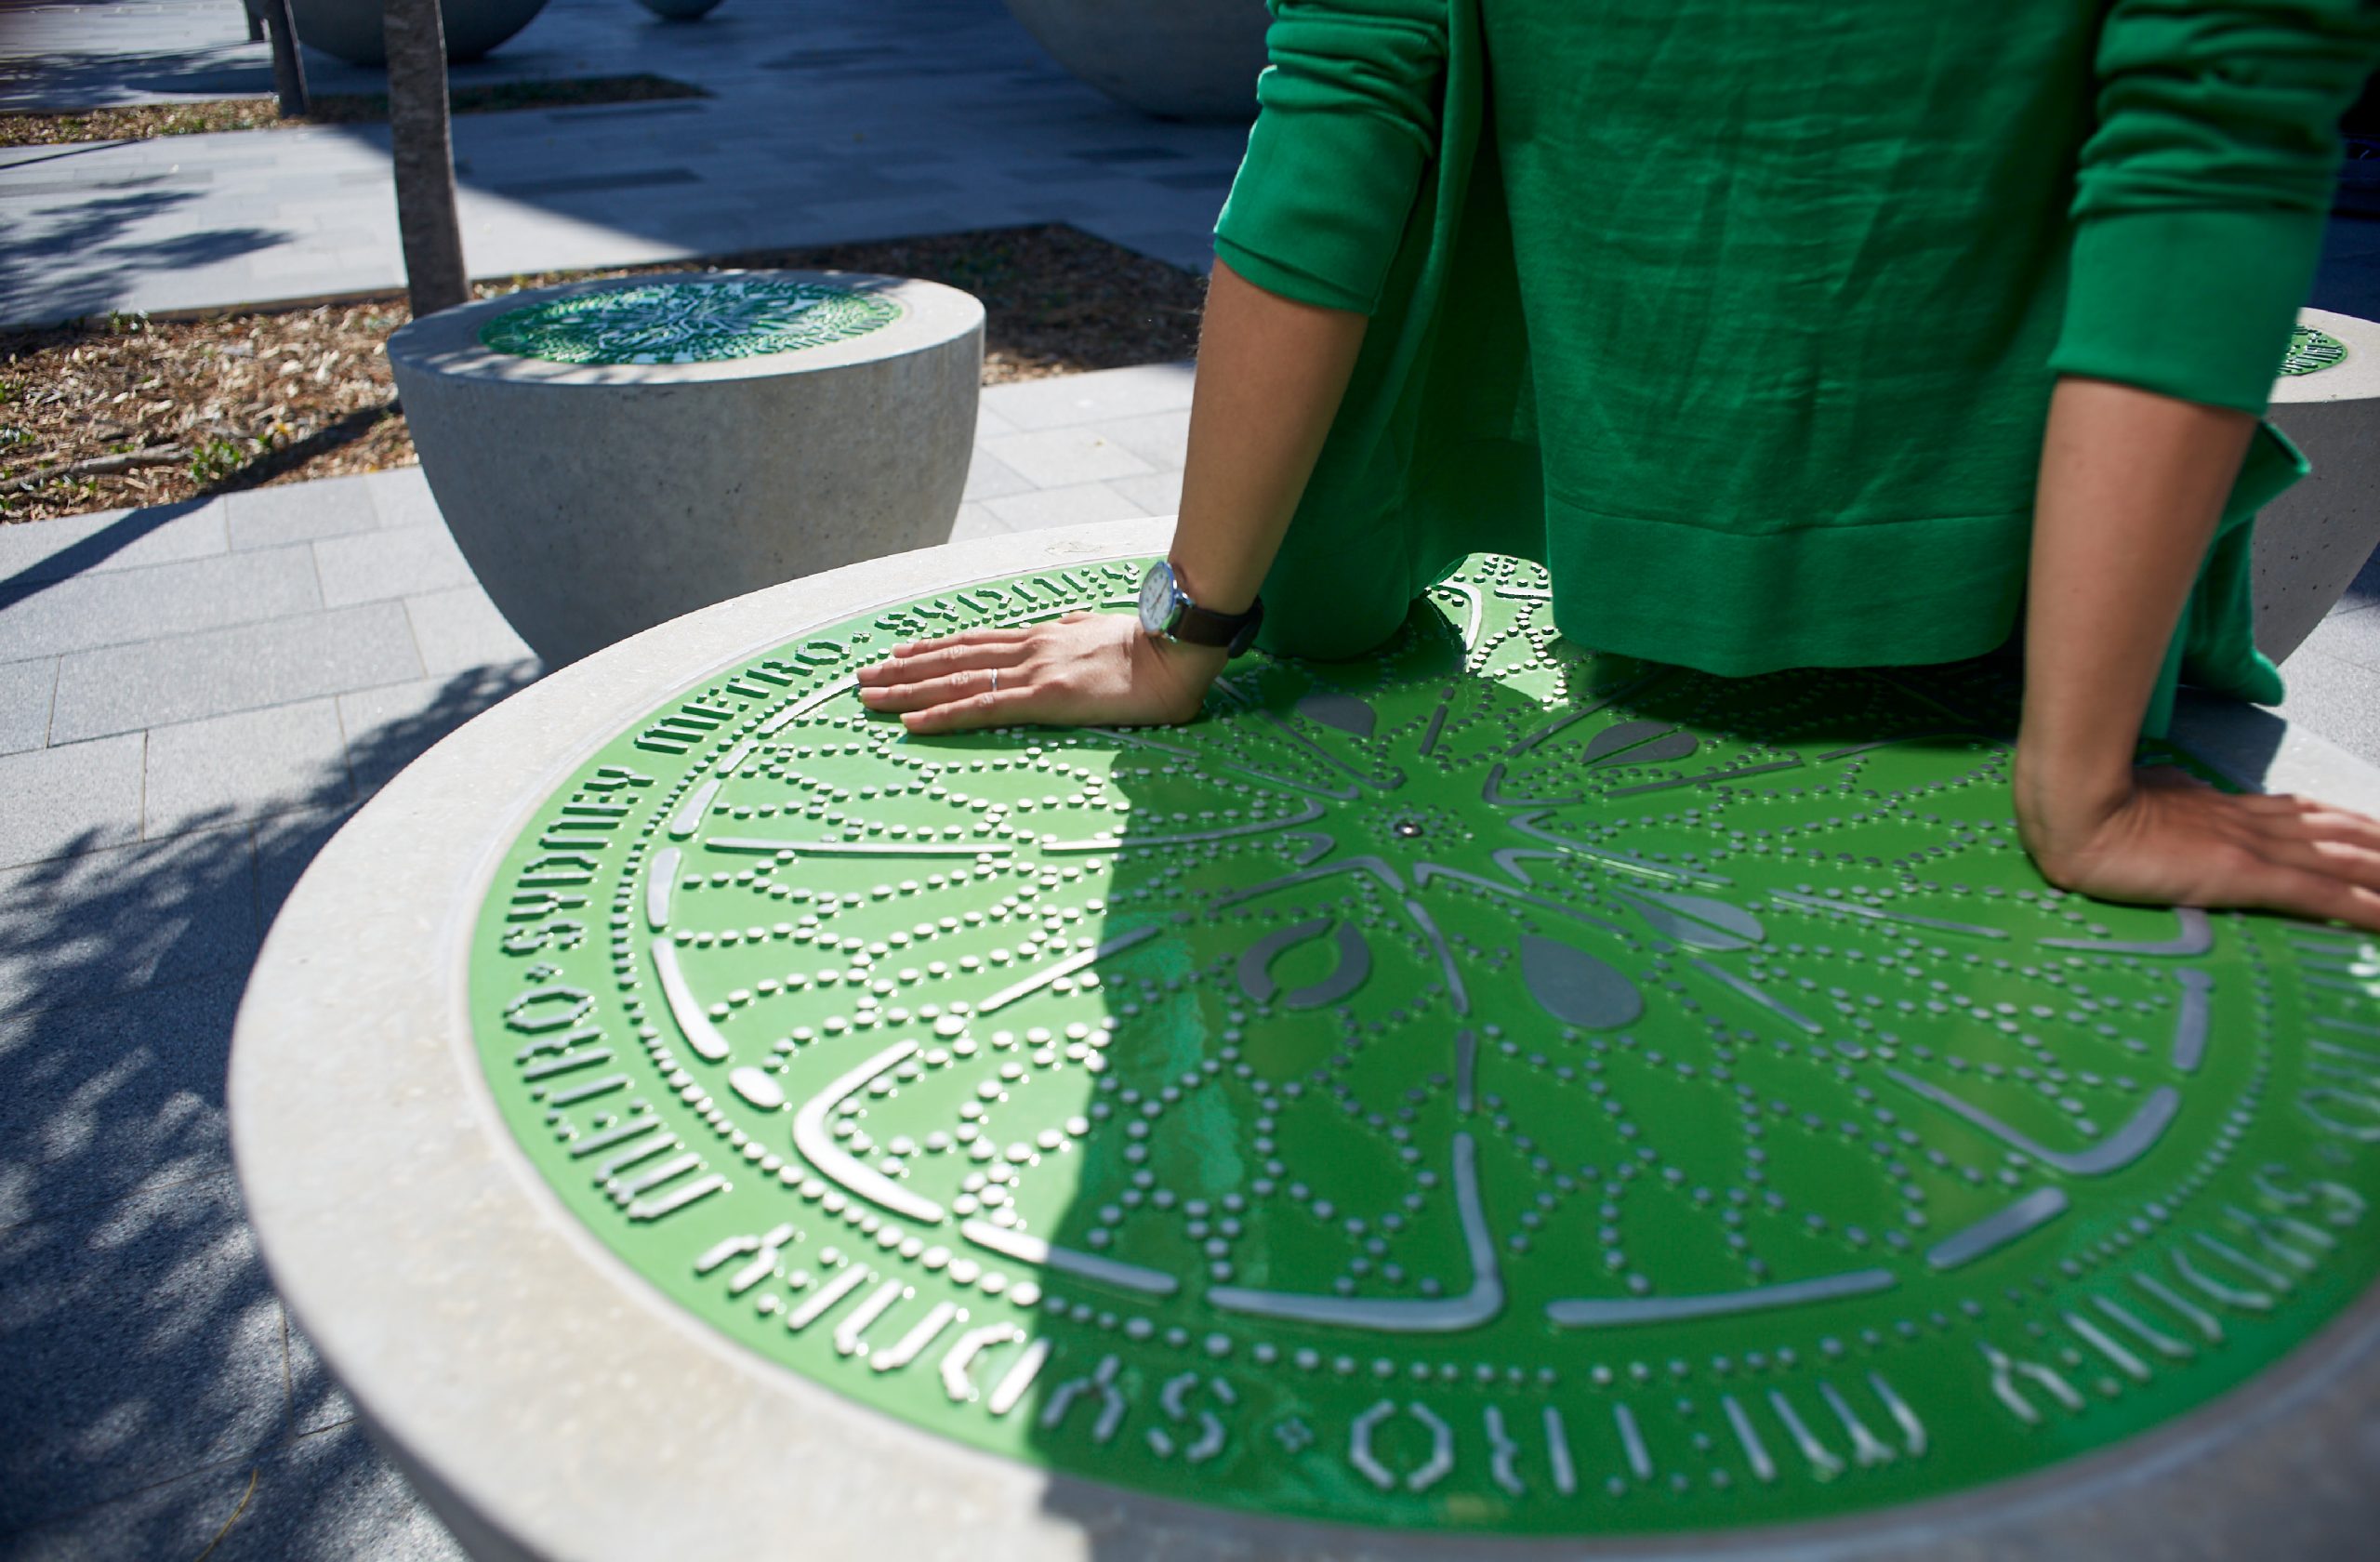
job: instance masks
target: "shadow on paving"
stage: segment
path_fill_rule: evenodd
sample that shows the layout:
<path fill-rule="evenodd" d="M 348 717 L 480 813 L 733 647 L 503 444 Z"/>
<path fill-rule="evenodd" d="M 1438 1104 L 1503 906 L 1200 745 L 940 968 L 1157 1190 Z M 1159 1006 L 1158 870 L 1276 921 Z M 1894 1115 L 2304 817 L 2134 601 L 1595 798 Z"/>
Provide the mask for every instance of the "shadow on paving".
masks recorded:
<path fill-rule="evenodd" d="M 348 765 L 323 774 L 294 810 L 258 820 L 217 816 L 173 839 L 69 855 L 0 874 L 0 1069 L 8 1080 L 0 1113 L 0 1557 L 195 1556 L 239 1514 L 212 1557 L 449 1556 L 452 1543 L 361 1436 L 350 1406 L 289 1325 L 255 1250 L 228 1154 L 225 1089 L 231 1026 L 262 933 L 315 854 L 375 787 L 454 728 L 525 683 L 530 668 L 482 668 L 451 679 L 427 707 L 350 743 Z"/>
<path fill-rule="evenodd" d="M 89 194 L 69 205 L 46 209 L 14 223 L 0 252 L 0 320 L 26 313 L 29 300 L 40 299 L 39 315 L 68 320 L 103 312 L 140 276 L 217 263 L 273 247 L 284 242 L 285 234 L 257 227 L 228 227 L 136 242 L 125 236 L 134 227 L 203 197 L 203 190 L 177 184 L 178 175 L 161 173 L 112 186 L 93 185 Z M 71 168 L 58 170 L 60 181 L 74 181 L 77 176 Z M 72 278 L 60 276 L 60 263 L 72 263 Z"/>

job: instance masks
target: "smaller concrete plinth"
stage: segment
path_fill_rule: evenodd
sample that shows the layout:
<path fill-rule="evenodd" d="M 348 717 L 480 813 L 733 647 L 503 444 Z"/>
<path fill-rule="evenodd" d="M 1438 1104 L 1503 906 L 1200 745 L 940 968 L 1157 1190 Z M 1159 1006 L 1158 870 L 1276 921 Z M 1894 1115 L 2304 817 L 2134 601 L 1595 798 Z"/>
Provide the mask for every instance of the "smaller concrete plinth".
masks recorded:
<path fill-rule="evenodd" d="M 519 293 L 440 313 L 396 332 L 388 353 L 427 478 L 456 541 L 496 607 L 549 664 L 560 665 L 685 613 L 761 587 L 944 540 L 961 499 L 977 417 L 985 311 L 972 295 L 927 282 L 841 272 L 754 271 L 619 279 Z"/>
<path fill-rule="evenodd" d="M 2294 651 L 2329 612 L 2380 542 L 2380 324 L 2310 308 L 2300 312 L 2298 335 L 2275 387 L 2268 417 L 2311 461 L 2314 473 L 2270 504 L 2259 516 L 2254 551 L 2256 639 L 2260 649 L 2278 662 Z"/>
<path fill-rule="evenodd" d="M 1012 16 L 1071 73 L 1126 105 L 1161 119 L 1250 121 L 1257 112 L 1256 79 L 1267 63 L 1265 38 L 1270 18 L 1263 0 L 1005 0 Z"/>

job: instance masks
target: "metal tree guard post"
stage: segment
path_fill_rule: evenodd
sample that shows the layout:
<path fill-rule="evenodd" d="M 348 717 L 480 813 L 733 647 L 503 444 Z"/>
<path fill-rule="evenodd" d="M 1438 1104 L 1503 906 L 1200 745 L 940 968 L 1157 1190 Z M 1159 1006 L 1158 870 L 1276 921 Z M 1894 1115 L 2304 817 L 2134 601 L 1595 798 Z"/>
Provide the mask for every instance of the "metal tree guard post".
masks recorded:
<path fill-rule="evenodd" d="M 309 111 L 309 95 L 289 0 L 252 0 L 249 16 L 253 38 L 259 35 L 256 30 L 260 18 L 271 42 L 273 72 L 280 115 L 285 118 L 304 116 Z"/>

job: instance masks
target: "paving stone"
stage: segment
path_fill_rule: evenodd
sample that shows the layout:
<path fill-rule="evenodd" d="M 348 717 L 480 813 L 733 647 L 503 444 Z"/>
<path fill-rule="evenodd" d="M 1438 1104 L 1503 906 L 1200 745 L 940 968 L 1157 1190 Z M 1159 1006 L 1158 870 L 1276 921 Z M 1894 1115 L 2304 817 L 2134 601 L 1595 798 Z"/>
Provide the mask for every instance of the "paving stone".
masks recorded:
<path fill-rule="evenodd" d="M 59 667 L 56 657 L 0 664 L 0 756 L 40 747 L 46 744 Z"/>
<path fill-rule="evenodd" d="M 1063 376 L 987 389 L 981 399 L 1005 420 L 1024 430 L 1044 430 L 1093 421 L 1137 417 L 1187 408 L 1191 402 L 1194 364 L 1180 363 Z"/>
<path fill-rule="evenodd" d="M 256 1255 L 234 1179 L 227 1171 L 0 1229 L 0 1353 L 11 1365 L 0 1377 L 0 1532 L 23 1529 L 221 1461 L 257 1461 L 280 1442 L 289 1420 L 282 1311 Z"/>
<path fill-rule="evenodd" d="M 443 526 L 443 520 L 422 470 L 416 465 L 366 474 L 364 480 L 381 526 L 390 528 L 420 525 Z"/>
<path fill-rule="evenodd" d="M 218 1562 L 226 1550 L 205 1551 L 228 1521 L 245 1520 L 244 1501 L 253 1507 L 251 1476 L 261 1486 L 261 1471 L 245 1461 L 234 1460 L 157 1482 L 113 1500 L 77 1511 L 15 1533 L 0 1533 L 0 1554 L 12 1562 L 92 1562 L 107 1558 L 207 1557 L 207 1562 Z"/>
<path fill-rule="evenodd" d="M 467 563 L 445 528 L 415 526 L 332 538 L 315 543 L 312 547 L 321 575 L 324 605 L 333 607 L 477 584 Z"/>
<path fill-rule="evenodd" d="M 0 659 L 16 659 L 87 650 L 304 613 L 324 605 L 312 558 L 301 546 L 224 555 L 144 568 L 111 571 L 31 586 L 0 595 Z"/>
<path fill-rule="evenodd" d="M 2319 624 L 2302 648 L 2380 673 L 2380 604 L 2334 612 Z M 2373 679 L 2372 698 L 2380 702 L 2380 676 Z"/>
<path fill-rule="evenodd" d="M 2370 762 L 2380 763 L 2380 682 L 2373 669 L 2331 656 L 2308 645 L 2292 655 L 2281 668 L 2288 696 L 2279 713 Z"/>
<path fill-rule="evenodd" d="M 137 568 L 222 554 L 229 545 L 222 502 L 195 500 L 128 510 L 111 510 L 49 520 L 0 525 L 0 592 L 99 571 Z"/>
<path fill-rule="evenodd" d="M 332 698 L 324 698 L 152 728 L 147 733 L 143 833 L 148 840 L 197 827 L 299 809 L 340 806 L 351 799 L 352 787 L 337 709 Z"/>
<path fill-rule="evenodd" d="M 0 796 L 8 805 L 0 809 L 0 867 L 8 867 L 129 842 L 139 839 L 143 737 L 135 733 L 97 740 L 27 750 L 0 757 Z"/>
<path fill-rule="evenodd" d="M 1166 515 L 1179 513 L 1183 478 L 1179 470 L 1157 472 L 1146 476 L 1112 479 L 1108 485 L 1130 502 L 1141 507 L 1144 512 L 1153 515 Z"/>
<path fill-rule="evenodd" d="M 983 504 L 962 503 L 954 520 L 947 540 L 954 542 L 969 540 L 979 537 L 1010 534 L 1011 528 L 996 517 Z"/>
<path fill-rule="evenodd" d="M 1113 417 L 1082 426 L 1082 430 L 1134 454 L 1158 470 L 1179 472 L 1185 465 L 1189 411 L 1185 408 L 1129 417 Z"/>
<path fill-rule="evenodd" d="M 471 666 L 449 674 L 340 695 L 337 706 L 359 796 L 369 796 L 404 766 L 452 730 L 536 679 L 539 665 L 532 659 L 521 658 L 510 661 Z"/>
<path fill-rule="evenodd" d="M 981 449 L 1037 487 L 1051 488 L 1149 474 L 1152 465 L 1127 449 L 1105 439 L 1087 426 L 1029 432 L 986 442 Z"/>
<path fill-rule="evenodd" d="M 384 523 L 374 504 L 373 491 L 364 476 L 347 476 L 255 489 L 229 495 L 221 501 L 226 510 L 231 548 L 237 549 L 282 546 L 377 528 Z"/>
<path fill-rule="evenodd" d="M 401 604 L 377 602 L 203 633 L 75 654 L 63 660 L 50 733 L 54 744 L 415 679 L 424 671 Z"/>
<path fill-rule="evenodd" d="M 1151 513 L 1103 483 L 1089 483 L 1061 488 L 1044 489 L 988 501 L 985 509 L 1012 530 L 1020 531 L 1091 522 L 1128 519 Z"/>
<path fill-rule="evenodd" d="M 962 496 L 964 500 L 977 502 L 1028 491 L 1040 484 L 1026 478 L 991 454 L 979 443 L 973 449 Z"/>
<path fill-rule="evenodd" d="M 406 597 L 404 604 L 426 673 L 442 676 L 488 665 L 509 666 L 535 656 L 474 581 L 456 588 Z"/>
<path fill-rule="evenodd" d="M 255 1497 L 209 1562 L 283 1562 L 291 1558 L 353 1558 L 360 1562 L 468 1562 L 464 1551 L 355 1423 L 350 1422 L 301 1436 L 260 1467 Z"/>
<path fill-rule="evenodd" d="M 352 803 L 335 809 L 300 811 L 279 814 L 258 821 L 254 827 L 258 934 L 268 933 L 284 903 L 317 854 L 346 824 L 360 803 Z"/>
<path fill-rule="evenodd" d="M 0 1066 L 9 1081 L 0 1104 L 0 1228 L 230 1170 L 224 1094 L 231 1033 L 247 972 L 234 968 L 106 1000 L 0 1017 Z"/>
<path fill-rule="evenodd" d="M 230 970 L 245 972 L 256 950 L 259 927 L 253 837 L 250 828 L 241 827 L 189 833 L 163 841 L 94 851 L 0 870 L 0 1013 L 21 1015 Z"/>

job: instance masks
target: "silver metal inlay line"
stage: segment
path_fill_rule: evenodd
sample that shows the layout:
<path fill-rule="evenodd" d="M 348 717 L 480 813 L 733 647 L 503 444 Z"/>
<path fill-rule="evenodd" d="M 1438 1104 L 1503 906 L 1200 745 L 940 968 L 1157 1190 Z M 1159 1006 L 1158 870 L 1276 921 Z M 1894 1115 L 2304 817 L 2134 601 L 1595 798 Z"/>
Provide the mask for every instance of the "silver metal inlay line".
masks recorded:
<path fill-rule="evenodd" d="M 1813 1279 L 1739 1291 L 1689 1296 L 1560 1300 L 1546 1304 L 1546 1317 L 1557 1326 L 1581 1328 L 1673 1322 L 1690 1318 L 1761 1311 L 1871 1293 L 1892 1289 L 1897 1281 L 1889 1270 L 1871 1269 Z"/>
<path fill-rule="evenodd" d="M 839 1147 L 827 1124 L 834 1108 L 850 1095 L 920 1050 L 917 1040 L 904 1040 L 883 1051 L 832 1081 L 798 1109 L 791 1132 L 794 1146 L 820 1173 L 863 1199 L 922 1224 L 939 1224 L 946 1213 L 940 1205 L 907 1190 Z"/>
<path fill-rule="evenodd" d="M 2172 1066 L 2185 1072 L 2195 1072 L 2202 1062 L 2209 1036 L 2214 976 L 2200 968 L 2185 968 L 2175 973 L 2184 990 L 2175 1025 L 2171 1052 Z"/>
<path fill-rule="evenodd" d="M 1821 1024 L 1771 996 L 1760 986 L 1705 960 L 1694 959 L 1688 961 L 1694 968 L 1716 979 L 1752 1001 L 1809 1034 L 1820 1034 L 1824 1028 Z"/>
<path fill-rule="evenodd" d="M 1179 1289 L 1178 1280 L 1163 1272 L 1058 1246 L 1041 1238 L 971 1219 L 959 1226 L 963 1238 L 1014 1260 L 1153 1296 L 1170 1296 Z"/>
<path fill-rule="evenodd" d="M 704 783 L 689 796 L 668 826 L 668 832 L 673 838 L 683 839 L 694 833 L 721 788 L 721 782 L 716 778 Z"/>
<path fill-rule="evenodd" d="M 1936 1269 L 1949 1269 L 1967 1264 L 2015 1241 L 2056 1218 L 2070 1206 L 2067 1194 L 2056 1187 L 2042 1187 L 1950 1236 L 1928 1251 L 1927 1261 Z"/>
<path fill-rule="evenodd" d="M 1095 948 L 1076 954 L 985 999 L 979 1006 L 978 1013 L 989 1013 L 1116 953 L 1133 946 L 1157 934 L 1160 929 L 1153 925 L 1136 929 L 1104 941 Z"/>
<path fill-rule="evenodd" d="M 666 938 L 654 938 L 651 946 L 653 960 L 663 989 L 665 1002 L 681 1034 L 699 1055 L 710 1062 L 721 1062 L 730 1055 L 730 1044 L 712 1022 L 684 978 L 673 944 Z"/>
<path fill-rule="evenodd" d="M 1224 1311 L 1387 1332 L 1408 1333 L 1451 1332 L 1477 1327 L 1493 1319 L 1502 1309 L 1504 1297 L 1493 1233 L 1481 1202 L 1474 1141 L 1469 1132 L 1458 1132 L 1452 1135 L 1453 1182 L 1458 1211 L 1474 1276 L 1472 1288 L 1462 1296 L 1422 1300 L 1355 1298 L 1273 1292 L 1236 1287 L 1217 1287 L 1205 1293 L 1209 1304 Z"/>
<path fill-rule="evenodd" d="M 668 846 L 655 853 L 651 865 L 646 887 L 645 908 L 649 929 L 656 933 L 666 930 L 668 924 L 671 901 L 682 855 L 681 849 L 675 846 Z"/>
<path fill-rule="evenodd" d="M 2192 957 L 2208 953 L 2215 945 L 2211 920 L 2204 909 L 2186 907 L 2175 908 L 2180 930 L 2172 940 L 2116 942 L 2091 939 L 2055 938 L 2039 940 L 2043 946 L 2100 953 L 2178 957 Z"/>
<path fill-rule="evenodd" d="M 1960 1096 L 1895 1068 L 1886 1068 L 1886 1076 L 1899 1085 L 1948 1109 L 2019 1151 L 2053 1168 L 2075 1175 L 2096 1175 L 2118 1170 L 2138 1158 L 2153 1145 L 2179 1110 L 2180 1093 L 2169 1085 L 2157 1088 L 2122 1128 L 2087 1151 L 2069 1153 L 2051 1150 Z"/>

